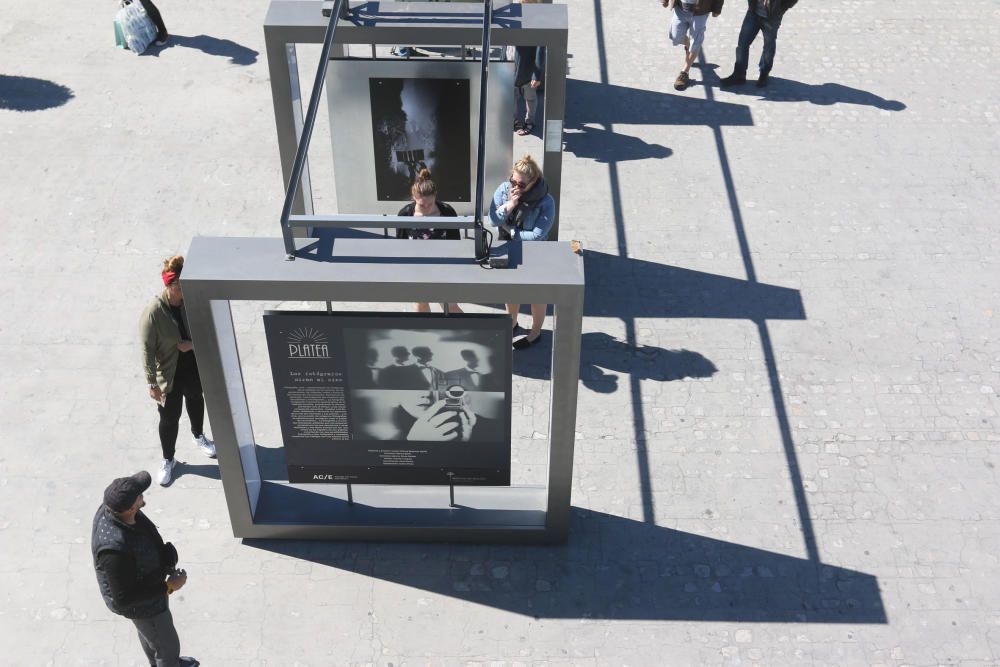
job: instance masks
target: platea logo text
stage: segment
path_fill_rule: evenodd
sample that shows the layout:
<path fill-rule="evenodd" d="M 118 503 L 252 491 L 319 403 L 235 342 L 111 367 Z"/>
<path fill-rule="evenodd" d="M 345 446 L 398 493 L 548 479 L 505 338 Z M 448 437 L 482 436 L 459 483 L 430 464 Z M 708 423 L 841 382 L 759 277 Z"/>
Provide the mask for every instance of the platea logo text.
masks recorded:
<path fill-rule="evenodd" d="M 289 358 L 297 359 L 312 358 L 329 358 L 330 355 L 327 336 L 320 331 L 310 328 L 298 328 L 289 333 L 288 342 Z"/>

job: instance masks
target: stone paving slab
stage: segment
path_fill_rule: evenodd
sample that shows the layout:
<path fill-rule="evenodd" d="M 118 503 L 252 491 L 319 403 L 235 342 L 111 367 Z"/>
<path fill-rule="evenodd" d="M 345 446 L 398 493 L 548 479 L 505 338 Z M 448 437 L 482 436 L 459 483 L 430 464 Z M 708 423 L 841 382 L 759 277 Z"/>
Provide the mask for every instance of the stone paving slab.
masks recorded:
<path fill-rule="evenodd" d="M 588 282 L 570 542 L 560 548 L 234 541 L 216 468 L 181 436 L 179 477 L 170 489 L 149 492 L 149 515 L 179 550 L 192 582 L 171 601 L 185 652 L 210 665 L 779 665 L 995 665 L 1000 663 L 1000 495 L 997 488 L 1000 376 L 997 197 L 1000 11 L 992 0 L 971 0 L 949 16 L 906 2 L 804 0 L 785 17 L 770 87 L 721 90 L 716 81 L 729 72 L 742 11 L 736 0 L 709 24 L 704 55 L 686 92 L 672 90 L 682 54 L 666 44 L 667 14 L 654 0 L 568 0 L 571 30 L 561 229 L 587 247 Z M 175 42 L 142 58 L 112 48 L 113 7 L 74 2 L 57 8 L 0 0 L 0 259 L 4 315 L 0 323 L 0 640 L 6 665 L 139 665 L 143 659 L 131 625 L 107 612 L 96 590 L 89 554 L 89 522 L 109 478 L 157 465 L 155 421 L 138 365 L 135 321 L 156 287 L 158 262 L 202 235 L 274 235 L 283 194 L 261 27 L 267 3 L 160 2 Z M 517 479 L 544 480 L 547 419 L 544 349 L 518 356 L 513 444 Z M 257 439 L 265 447 L 279 443 L 257 309 L 235 309 Z M 315 155 L 316 195 L 330 202 L 329 161 Z M 302 47 L 299 53 L 307 81 L 318 51 Z M 314 146 L 329 146 L 323 116 Z M 537 139 L 527 138 L 517 148 L 540 153 Z"/>

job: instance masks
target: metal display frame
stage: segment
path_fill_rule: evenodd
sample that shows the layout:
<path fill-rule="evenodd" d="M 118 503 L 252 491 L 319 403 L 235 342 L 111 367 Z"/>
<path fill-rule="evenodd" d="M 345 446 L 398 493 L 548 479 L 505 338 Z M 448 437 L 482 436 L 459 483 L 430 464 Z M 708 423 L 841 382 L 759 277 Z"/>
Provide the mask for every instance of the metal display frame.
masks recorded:
<path fill-rule="evenodd" d="M 264 32 L 283 179 L 295 196 L 287 198 L 281 226 L 287 257 L 294 258 L 293 227 L 385 227 L 390 216 L 336 215 L 315 214 L 305 150 L 312 128 L 303 118 L 314 117 L 318 94 L 310 101 L 310 113 L 303 117 L 296 48 L 299 43 L 324 45 L 314 87 L 322 86 L 329 57 L 346 55 L 346 45 L 384 45 L 397 44 L 463 47 L 480 43 L 486 33 L 489 46 L 540 46 L 546 48 L 545 96 L 542 145 L 543 167 L 548 188 L 556 203 L 556 217 L 549 239 L 558 240 L 562 161 L 562 137 L 565 115 L 568 27 L 567 7 L 555 4 L 521 4 L 506 0 L 495 0 L 489 30 L 485 31 L 483 15 L 470 3 L 389 2 L 336 0 L 324 15 L 321 7 L 332 3 L 319 3 L 314 0 L 272 0 L 265 19 Z M 473 215 L 450 219 L 449 224 L 468 229 L 473 227 Z M 441 219 L 427 217 L 423 222 L 436 228 L 446 228 Z M 301 173 L 297 183 L 290 182 L 296 173 Z"/>
<path fill-rule="evenodd" d="M 535 543 L 560 543 L 566 540 L 569 524 L 584 293 L 583 257 L 573 252 L 569 243 L 509 243 L 505 249 L 515 268 L 489 271 L 471 261 L 473 240 L 423 242 L 389 239 L 338 239 L 322 258 L 313 239 L 295 239 L 297 252 L 305 261 L 286 262 L 282 238 L 195 237 L 187 254 L 182 282 L 186 309 L 197 350 L 199 371 L 216 446 L 220 472 L 234 537 L 260 538 Z M 554 306 L 549 407 L 548 473 L 546 486 L 455 487 L 450 499 L 448 487 L 354 486 L 316 484 L 294 485 L 285 481 L 264 479 L 259 465 L 230 305 L 231 301 L 327 301 L 345 302 L 445 301 L 451 303 L 548 303 Z"/>

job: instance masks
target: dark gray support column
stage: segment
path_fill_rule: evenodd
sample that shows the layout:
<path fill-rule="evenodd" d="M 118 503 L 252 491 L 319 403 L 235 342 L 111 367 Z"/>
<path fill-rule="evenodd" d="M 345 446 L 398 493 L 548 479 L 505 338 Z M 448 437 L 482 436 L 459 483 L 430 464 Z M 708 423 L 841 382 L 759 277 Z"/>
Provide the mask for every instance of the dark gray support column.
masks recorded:
<path fill-rule="evenodd" d="M 216 446 L 221 478 L 229 509 L 234 535 L 239 535 L 253 526 L 253 516 L 261 492 L 261 478 L 256 457 L 252 424 L 246 399 L 241 367 L 231 314 L 229 301 L 206 299 L 198 285 L 185 286 L 185 305 L 191 325 L 192 339 L 197 341 L 198 364 L 203 388 L 206 398 L 206 408 Z"/>
<path fill-rule="evenodd" d="M 554 542 L 564 541 L 568 532 L 570 515 L 576 417 L 582 329 L 583 295 L 581 290 L 554 305 L 553 344 L 551 363 L 550 412 L 549 436 L 548 495 L 546 518 L 547 531 Z M 580 272 L 583 273 L 583 261 L 579 257 Z"/>
<path fill-rule="evenodd" d="M 547 42 L 544 103 L 544 121 L 542 131 L 544 158 L 543 167 L 546 181 L 556 204 L 556 219 L 549 236 L 549 240 L 558 240 L 561 215 L 562 146 L 562 138 L 565 116 L 566 94 L 567 40 L 567 32 L 556 32 Z"/>

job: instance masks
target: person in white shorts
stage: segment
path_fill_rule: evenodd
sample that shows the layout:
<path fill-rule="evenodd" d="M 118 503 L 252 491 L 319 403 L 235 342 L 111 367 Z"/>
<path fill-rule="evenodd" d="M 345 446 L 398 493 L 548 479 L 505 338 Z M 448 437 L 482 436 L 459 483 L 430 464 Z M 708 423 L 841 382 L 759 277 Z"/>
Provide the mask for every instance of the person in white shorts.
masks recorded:
<path fill-rule="evenodd" d="M 685 49 L 684 67 L 675 79 L 674 86 L 675 90 L 684 90 L 689 82 L 689 70 L 700 52 L 704 39 L 709 12 L 717 18 L 720 14 L 725 0 L 661 0 L 661 4 L 672 11 L 672 15 L 669 35 L 674 46 L 684 45 Z"/>

